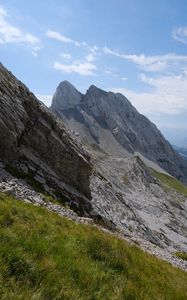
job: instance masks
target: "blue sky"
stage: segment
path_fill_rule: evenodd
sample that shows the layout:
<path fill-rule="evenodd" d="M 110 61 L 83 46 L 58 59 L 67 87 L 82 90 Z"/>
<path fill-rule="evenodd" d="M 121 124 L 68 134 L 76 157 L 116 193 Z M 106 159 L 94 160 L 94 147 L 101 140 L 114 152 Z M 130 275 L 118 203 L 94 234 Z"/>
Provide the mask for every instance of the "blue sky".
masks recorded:
<path fill-rule="evenodd" d="M 48 105 L 55 90 L 60 81 L 68 80 L 83 92 L 92 84 L 104 89 L 124 93 L 139 111 L 149 117 L 166 135 L 173 142 L 180 143 L 179 140 L 187 137 L 187 17 L 186 0 L 104 0 L 42 0 L 38 1 L 8 0 L 0 0 L 0 55 L 2 63 L 9 69 Z"/>

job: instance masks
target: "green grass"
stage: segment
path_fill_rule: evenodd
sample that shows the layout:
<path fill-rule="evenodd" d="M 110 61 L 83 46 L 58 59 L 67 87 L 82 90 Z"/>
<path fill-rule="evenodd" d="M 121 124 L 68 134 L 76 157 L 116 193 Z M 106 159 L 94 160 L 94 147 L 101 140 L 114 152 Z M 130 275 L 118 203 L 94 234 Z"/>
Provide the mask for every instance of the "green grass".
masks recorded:
<path fill-rule="evenodd" d="M 176 252 L 175 255 L 180 258 L 187 261 L 187 253 L 185 252 Z"/>
<path fill-rule="evenodd" d="M 0 194 L 0 300 L 23 300 L 27 299 L 40 300 L 66 299 L 73 300 L 123 300 L 164 300 L 178 300 L 187 299 L 187 273 L 173 267 L 168 263 L 161 261 L 133 246 L 119 239 L 90 226 L 77 224 L 48 211 L 43 208 L 22 202 L 4 194 Z"/>
<path fill-rule="evenodd" d="M 152 175 L 158 179 L 159 179 L 162 184 L 166 187 L 172 188 L 173 189 L 180 193 L 185 194 L 183 195 L 187 196 L 187 186 L 185 185 L 181 182 L 175 178 L 170 176 L 166 174 L 161 173 L 154 170 L 151 170 Z"/>

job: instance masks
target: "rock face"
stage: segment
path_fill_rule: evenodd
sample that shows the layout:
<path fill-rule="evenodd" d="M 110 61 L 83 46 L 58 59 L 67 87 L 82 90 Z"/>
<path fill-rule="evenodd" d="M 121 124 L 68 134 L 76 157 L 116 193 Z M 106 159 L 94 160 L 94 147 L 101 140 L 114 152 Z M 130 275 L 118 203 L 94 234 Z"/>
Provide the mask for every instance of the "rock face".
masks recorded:
<path fill-rule="evenodd" d="M 67 133 L 62 122 L 58 122 L 50 111 L 41 103 L 37 99 L 26 87 L 1 65 L 0 66 L 0 158 L 6 165 L 10 164 L 19 172 L 32 175 L 34 179 L 40 182 L 47 191 L 54 191 L 65 198 L 72 201 L 76 199 L 76 205 L 82 205 L 85 211 L 90 209 L 90 205 L 88 200 L 91 196 L 90 187 L 90 175 L 92 171 L 92 167 L 89 161 L 89 157 L 85 154 L 84 150 L 75 143 L 73 141 Z"/>
<path fill-rule="evenodd" d="M 167 187 L 163 188 L 162 184 L 154 177 L 147 167 L 139 157 L 125 158 L 120 158 L 109 156 L 102 154 L 95 154 L 94 161 L 94 166 L 106 178 L 101 178 L 98 176 L 91 176 L 92 203 L 94 210 L 106 218 L 111 220 L 116 225 L 135 237 L 140 237 L 172 252 L 179 250 L 187 251 L 187 223 L 186 219 L 187 209 L 187 197 Z"/>
<path fill-rule="evenodd" d="M 106 92 L 92 85 L 87 91 L 85 95 L 78 92 L 71 84 L 64 81 L 58 86 L 53 99 L 51 109 L 58 117 L 62 118 L 77 139 L 83 143 L 96 144 L 100 146 L 104 151 L 117 157 L 126 157 L 130 154 L 134 154 L 134 152 L 138 152 L 147 158 L 155 162 L 165 170 L 182 181 L 187 183 L 187 163 L 172 147 L 165 139 L 156 126 L 152 123 L 144 116 L 139 113 L 123 95 L 110 92 Z"/>
<path fill-rule="evenodd" d="M 62 215 L 77 219 L 77 215 L 72 212 L 50 202 L 45 203 L 45 193 L 39 194 L 31 188 L 32 184 L 40 184 L 47 194 L 54 195 L 55 194 L 80 215 L 92 218 L 91 222 L 96 222 L 110 229 L 120 231 L 123 236 L 128 235 L 130 239 L 135 239 L 143 245 L 149 245 L 149 249 L 153 249 L 155 244 L 166 253 L 172 253 L 178 250 L 187 251 L 187 197 L 168 187 L 163 186 L 152 174 L 151 168 L 168 176 L 164 171 L 151 161 L 147 162 L 146 156 L 173 173 L 185 179 L 185 173 L 180 167 L 181 160 L 152 123 L 138 113 L 122 95 L 104 92 L 93 86 L 83 95 L 67 82 L 63 82 L 57 90 L 53 100 L 52 110 L 64 119 L 67 126 L 43 105 L 36 98 L 26 87 L 0 64 L 0 191 L 13 193 L 16 197 L 41 205 Z M 86 145 L 87 152 L 75 141 L 68 134 L 74 132 L 73 136 Z M 143 155 L 137 154 L 133 155 L 134 151 L 140 151 Z M 173 158 L 173 164 L 169 163 Z M 162 157 L 163 161 L 159 161 Z"/>

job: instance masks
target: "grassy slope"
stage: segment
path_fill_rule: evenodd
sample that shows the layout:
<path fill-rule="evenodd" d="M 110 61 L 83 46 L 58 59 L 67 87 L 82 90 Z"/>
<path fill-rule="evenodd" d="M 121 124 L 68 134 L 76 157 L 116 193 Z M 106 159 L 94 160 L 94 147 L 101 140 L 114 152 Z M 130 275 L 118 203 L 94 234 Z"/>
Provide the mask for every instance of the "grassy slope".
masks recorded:
<path fill-rule="evenodd" d="M 41 299 L 62 299 L 109 300 L 132 299 L 145 300 L 149 299 L 154 300 L 164 299 L 173 300 L 187 299 L 187 273 L 172 267 L 167 263 L 159 260 L 145 253 L 134 246 L 130 246 L 125 242 L 100 231 L 90 226 L 80 225 L 61 217 L 42 208 L 21 202 L 0 193 L 0 299 L 18 300 Z"/>
<path fill-rule="evenodd" d="M 161 183 L 166 187 L 172 188 L 173 189 L 180 193 L 185 194 L 183 195 L 187 196 L 187 186 L 185 185 L 181 182 L 175 178 L 165 174 L 157 172 L 158 171 L 153 170 L 151 171 L 153 176 L 160 180 Z"/>
<path fill-rule="evenodd" d="M 175 255 L 182 259 L 187 261 L 187 253 L 185 252 L 176 252 Z"/>

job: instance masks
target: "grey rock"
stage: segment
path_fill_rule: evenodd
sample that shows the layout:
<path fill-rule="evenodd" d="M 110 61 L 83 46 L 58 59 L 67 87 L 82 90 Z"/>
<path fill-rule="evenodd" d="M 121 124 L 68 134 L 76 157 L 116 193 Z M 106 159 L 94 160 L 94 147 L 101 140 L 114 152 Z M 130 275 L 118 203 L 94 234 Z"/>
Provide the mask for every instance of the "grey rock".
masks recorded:
<path fill-rule="evenodd" d="M 80 94 L 72 85 L 62 82 L 57 88 L 52 102 L 51 109 L 58 117 L 61 117 L 71 131 L 80 133 L 73 136 L 82 143 L 96 144 L 100 146 L 104 151 L 117 157 L 126 157 L 137 152 L 156 163 L 163 169 L 184 182 L 187 182 L 187 161 L 179 155 L 172 147 L 153 123 L 149 121 L 146 117 L 140 114 L 131 104 L 126 97 L 118 93 L 106 92 L 92 85 L 87 91 L 85 95 Z"/>
<path fill-rule="evenodd" d="M 130 159 L 118 158 L 99 154 L 94 160 L 94 165 L 99 173 L 91 176 L 92 204 L 94 210 L 112 222 L 118 227 L 127 233 L 148 241 L 172 253 L 179 250 L 183 251 L 187 251 L 187 197 L 178 193 L 174 190 L 164 189 L 159 181 L 155 179 L 143 161 L 134 157 Z M 99 174 L 104 174 L 105 178 L 99 176 Z"/>
<path fill-rule="evenodd" d="M 64 104 L 70 101 L 66 98 L 61 98 L 62 93 L 67 95 L 63 90 L 67 88 L 62 84 L 57 89 L 55 96 L 58 101 L 58 106 L 53 100 L 51 110 L 61 118 L 75 139 L 84 145 L 92 159 L 92 163 L 94 171 L 90 177 L 91 199 L 94 214 L 99 215 L 130 235 L 150 242 L 171 253 L 178 250 L 187 251 L 187 243 L 186 232 L 187 222 L 186 218 L 187 212 L 187 198 L 183 195 L 179 194 L 172 190 L 165 190 L 160 183 L 151 175 L 150 168 L 165 174 L 171 173 L 186 182 L 187 169 L 185 161 L 177 154 L 171 146 L 164 138 L 155 125 L 150 122 L 147 118 L 139 114 L 125 97 L 119 94 L 109 93 L 92 86 L 88 90 L 85 95 L 78 96 L 74 101 L 71 98 L 71 103 L 76 103 L 75 105 L 64 109 Z M 79 132 L 79 137 L 74 133 Z"/>
<path fill-rule="evenodd" d="M 63 106 L 65 109 L 69 109 L 73 108 L 77 105 L 79 105 L 81 101 L 83 95 L 70 83 L 68 81 L 64 81 L 59 84 L 59 85 L 56 92 L 53 97 L 53 101 L 55 106 L 60 106 L 61 104 L 64 99 Z"/>
<path fill-rule="evenodd" d="M 76 203 L 77 206 L 82 206 L 81 210 L 90 210 L 91 208 L 89 199 L 91 198 L 90 183 L 90 176 L 92 172 L 92 166 L 89 161 L 89 157 L 82 148 L 75 143 L 68 134 L 63 124 L 57 120 L 51 112 L 40 102 L 36 98 L 28 89 L 25 85 L 18 80 L 6 69 L 0 64 L 0 159 L 6 164 L 11 164 L 18 172 L 23 172 L 32 175 L 34 179 L 43 184 L 44 189 L 46 185 L 54 191 L 60 194 L 62 198 Z"/>

